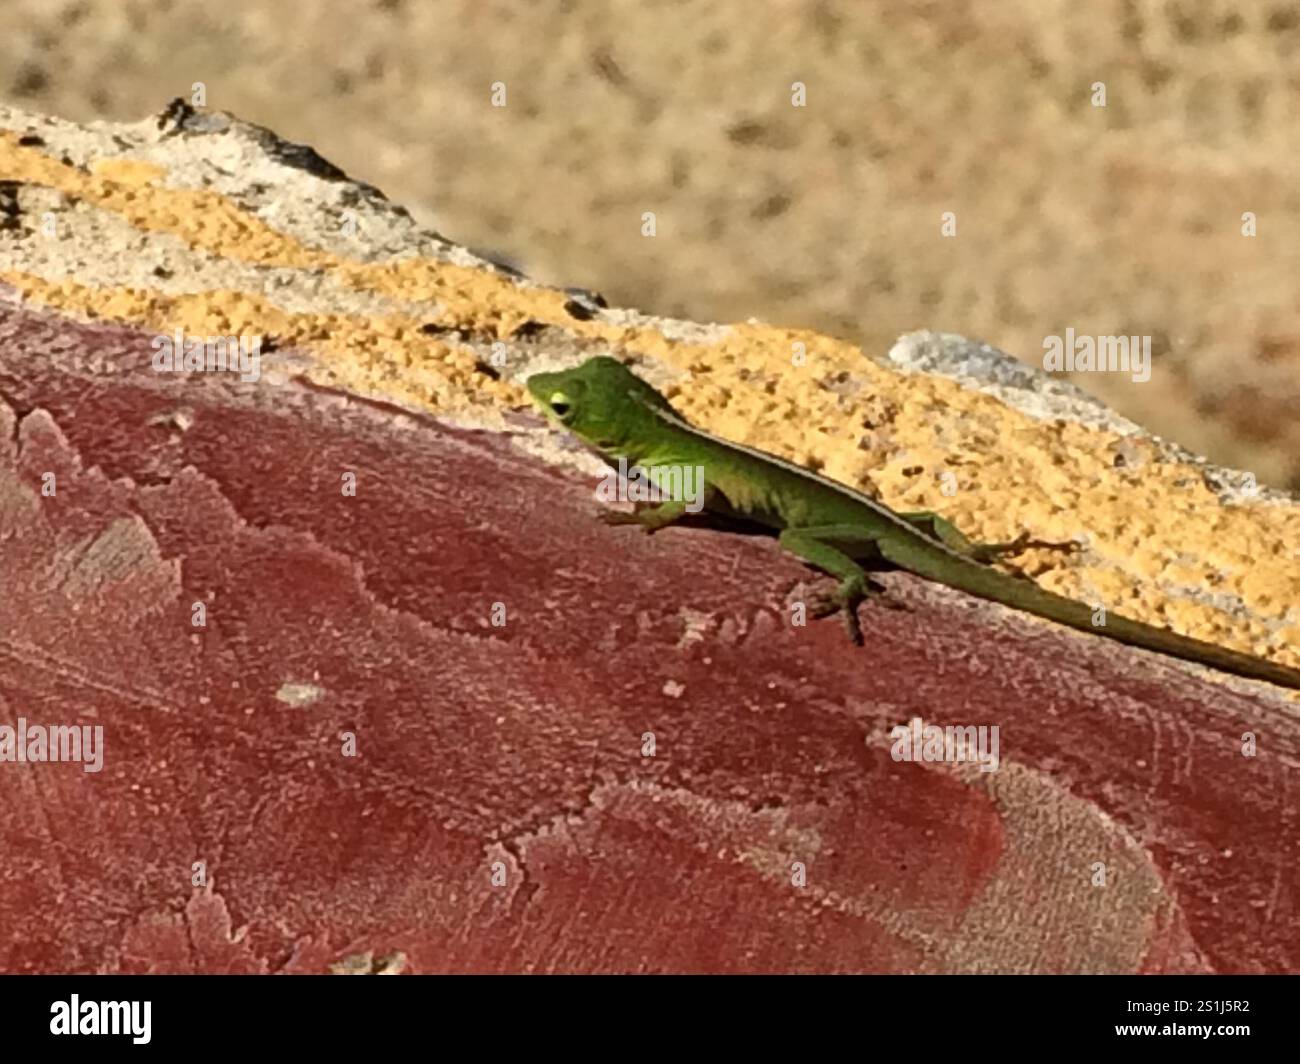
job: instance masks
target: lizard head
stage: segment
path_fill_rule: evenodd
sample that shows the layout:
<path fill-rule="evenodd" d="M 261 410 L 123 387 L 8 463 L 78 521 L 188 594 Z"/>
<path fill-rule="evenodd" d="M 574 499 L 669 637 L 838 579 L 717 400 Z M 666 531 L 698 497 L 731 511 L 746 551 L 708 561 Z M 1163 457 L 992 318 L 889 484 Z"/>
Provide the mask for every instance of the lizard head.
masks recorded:
<path fill-rule="evenodd" d="M 666 399 L 614 358 L 599 356 L 569 370 L 532 374 L 525 383 L 534 401 L 545 415 L 602 453 L 631 455 L 630 442 L 645 439 L 644 428 L 656 421 L 655 410 L 673 413 Z"/>

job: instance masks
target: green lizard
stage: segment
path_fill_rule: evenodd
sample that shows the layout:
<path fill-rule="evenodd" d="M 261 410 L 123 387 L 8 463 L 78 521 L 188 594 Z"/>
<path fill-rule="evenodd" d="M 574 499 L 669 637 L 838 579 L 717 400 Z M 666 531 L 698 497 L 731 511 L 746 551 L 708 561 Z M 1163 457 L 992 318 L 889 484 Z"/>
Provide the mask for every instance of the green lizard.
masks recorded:
<path fill-rule="evenodd" d="M 826 599 L 819 614 L 842 610 L 853 641 L 862 643 L 856 608 L 875 587 L 862 564 L 897 567 L 938 583 L 1078 629 L 1236 674 L 1300 690 L 1300 671 L 1115 615 L 1097 626 L 1091 606 L 1048 592 L 1026 578 L 1009 575 L 986 564 L 995 558 L 1034 546 L 1075 547 L 1020 539 L 1006 544 L 975 544 L 937 513 L 897 513 L 853 489 L 771 455 L 709 435 L 686 422 L 657 391 L 612 357 L 596 357 L 571 370 L 530 375 L 525 384 L 543 412 L 593 449 L 608 463 L 641 469 L 652 483 L 666 482 L 666 471 L 702 470 L 704 511 L 759 524 L 778 533 L 779 546 L 840 581 L 837 591 Z M 630 514 L 608 510 L 601 516 L 610 523 L 635 523 L 653 533 L 700 507 L 678 497 Z"/>

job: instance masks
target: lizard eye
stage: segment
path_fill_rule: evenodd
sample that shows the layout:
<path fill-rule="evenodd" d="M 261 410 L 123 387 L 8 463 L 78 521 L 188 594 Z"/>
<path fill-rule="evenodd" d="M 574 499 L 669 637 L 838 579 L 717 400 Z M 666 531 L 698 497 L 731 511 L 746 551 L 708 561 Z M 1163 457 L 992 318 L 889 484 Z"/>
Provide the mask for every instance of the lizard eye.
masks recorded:
<path fill-rule="evenodd" d="M 571 404 L 568 397 L 563 393 L 557 392 L 551 396 L 549 403 L 551 410 L 558 417 L 563 418 L 571 411 Z"/>

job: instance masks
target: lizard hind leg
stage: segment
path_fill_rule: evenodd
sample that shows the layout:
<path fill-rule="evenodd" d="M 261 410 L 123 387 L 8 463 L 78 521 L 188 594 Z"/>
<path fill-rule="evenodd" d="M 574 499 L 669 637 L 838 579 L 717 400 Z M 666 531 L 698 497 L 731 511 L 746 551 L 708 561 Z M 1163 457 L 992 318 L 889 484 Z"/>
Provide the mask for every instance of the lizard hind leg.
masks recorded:
<path fill-rule="evenodd" d="M 981 543 L 970 540 L 954 525 L 939 514 L 930 511 L 905 512 L 898 515 L 950 549 L 982 563 L 989 563 L 1004 555 L 1017 554 L 1029 549 L 1047 549 L 1073 552 L 1080 549 L 1079 544 L 1074 542 L 1056 542 L 1033 539 L 1026 533 L 1022 533 L 1011 541 L 1000 543 Z"/>
<path fill-rule="evenodd" d="M 854 544 L 856 556 L 870 555 L 874 537 L 853 526 L 821 526 L 809 528 L 786 528 L 777 538 L 781 547 L 811 565 L 841 580 L 833 594 L 813 597 L 808 606 L 814 616 L 824 616 L 834 612 L 841 612 L 849 637 L 855 645 L 862 645 L 863 639 L 857 612 L 858 606 L 871 594 L 885 592 L 884 588 L 870 579 L 856 559 L 832 543 Z"/>

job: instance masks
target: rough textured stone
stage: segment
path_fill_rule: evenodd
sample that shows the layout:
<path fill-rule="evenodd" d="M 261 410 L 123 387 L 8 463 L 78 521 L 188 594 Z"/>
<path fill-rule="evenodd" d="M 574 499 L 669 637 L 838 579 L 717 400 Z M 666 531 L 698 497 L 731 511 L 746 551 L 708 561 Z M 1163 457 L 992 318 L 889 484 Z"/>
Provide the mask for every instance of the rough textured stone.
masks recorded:
<path fill-rule="evenodd" d="M 130 6 L 118 0 L 6 0 L 0 18 L 0 100 L 77 120 L 130 121 L 201 85 L 209 106 L 234 112 L 305 142 L 467 246 L 485 248 L 546 280 L 599 287 L 617 302 L 699 320 L 767 319 L 821 330 L 881 352 L 901 333 L 924 326 L 961 332 L 1040 365 L 1044 335 L 1064 332 L 1151 335 L 1158 369 L 1145 384 L 1110 373 L 1078 380 L 1132 420 L 1279 487 L 1300 487 L 1300 312 L 1293 295 L 1300 259 L 1294 119 L 1300 22 L 1291 0 L 1243 3 L 1226 0 L 1032 0 L 754 4 L 741 0 L 687 6 L 606 0 L 524 5 L 510 0 L 381 0 L 357 12 L 326 3 L 289 10 L 263 0 L 184 0 Z M 660 221 L 654 240 L 638 233 L 645 210 Z M 1242 237 L 1242 214 L 1256 214 L 1258 237 Z M 807 107 L 790 106 L 794 83 L 807 86 Z M 957 214 L 956 239 L 940 232 L 946 211 Z"/>

